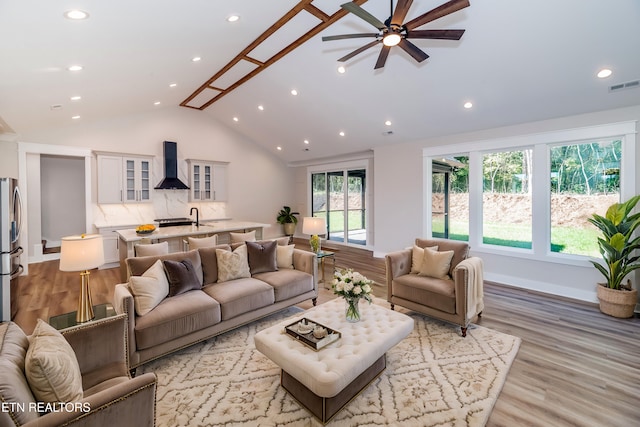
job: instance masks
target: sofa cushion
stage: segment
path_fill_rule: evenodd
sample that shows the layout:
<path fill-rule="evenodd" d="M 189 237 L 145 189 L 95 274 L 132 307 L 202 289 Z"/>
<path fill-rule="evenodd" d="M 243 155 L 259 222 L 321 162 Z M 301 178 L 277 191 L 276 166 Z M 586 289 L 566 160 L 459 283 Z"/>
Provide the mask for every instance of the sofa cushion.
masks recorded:
<path fill-rule="evenodd" d="M 256 234 L 256 230 L 252 230 L 252 231 L 244 233 L 234 232 L 230 232 L 230 239 L 231 243 L 240 243 L 248 241 L 256 241 L 255 234 Z"/>
<path fill-rule="evenodd" d="M 179 260 L 181 261 L 167 260 L 163 260 L 164 268 L 169 284 L 169 291 L 168 296 L 172 297 L 188 291 L 201 289 L 202 285 L 202 280 L 198 279 L 194 266 L 189 259 Z"/>
<path fill-rule="evenodd" d="M 412 274 L 406 274 L 393 279 L 393 292 L 394 296 L 414 302 L 414 303 L 435 308 L 441 311 L 453 314 L 455 313 L 455 291 L 453 279 L 440 279 Z"/>
<path fill-rule="evenodd" d="M 424 257 L 424 251 L 428 249 L 429 250 L 438 251 L 438 246 L 433 246 L 424 248 L 414 245 L 412 249 L 412 258 L 411 273 L 415 274 L 419 274 L 421 269 Z"/>
<path fill-rule="evenodd" d="M 196 274 L 201 283 L 203 282 L 203 272 L 199 252 L 198 250 L 191 250 L 187 252 L 177 252 L 159 256 L 137 257 L 127 258 L 126 261 L 130 276 L 140 276 L 155 263 L 158 259 L 163 260 L 169 260 L 180 261 L 184 259 L 189 259 L 195 268 Z"/>
<path fill-rule="evenodd" d="M 439 252 L 425 249 L 422 265 L 420 269 L 419 275 L 442 279 L 449 278 L 449 273 L 451 262 L 455 251 L 445 251 Z"/>
<path fill-rule="evenodd" d="M 231 251 L 231 247 L 227 244 L 223 244 L 205 248 L 199 248 L 198 251 L 200 255 L 203 272 L 203 284 L 217 283 L 218 279 L 218 267 L 217 262 L 216 249 L 220 249 L 228 251 Z"/>
<path fill-rule="evenodd" d="M 296 245 L 291 245 L 278 245 L 276 248 L 276 262 L 278 269 L 294 269 L 293 262 L 293 253 Z"/>
<path fill-rule="evenodd" d="M 194 290 L 166 299 L 146 315 L 136 319 L 135 332 L 137 350 L 149 348 L 175 339 L 191 333 L 219 323 L 221 319 L 219 303 L 200 290 Z"/>
<path fill-rule="evenodd" d="M 0 425 L 5 426 L 14 425 L 14 421 L 21 425 L 29 421 L 37 419 L 40 415 L 35 411 L 29 411 L 29 404 L 36 401 L 26 379 L 24 372 L 26 352 L 29 346 L 29 340 L 20 327 L 12 322 L 0 323 L 0 402 L 24 404 L 24 408 L 18 405 L 8 405 L 0 411 Z"/>
<path fill-rule="evenodd" d="M 25 373 L 30 387 L 36 399 L 47 403 L 80 401 L 83 397 L 82 378 L 77 358 L 72 348 L 60 332 L 39 318 L 32 334 L 29 339 L 30 343 L 25 360 Z"/>
<path fill-rule="evenodd" d="M 218 244 L 218 234 L 208 237 L 198 238 L 192 237 L 188 237 L 188 241 L 189 249 L 194 249 L 205 248 L 215 246 Z"/>
<path fill-rule="evenodd" d="M 251 275 L 248 263 L 247 248 L 246 244 L 243 244 L 231 252 L 220 249 L 216 249 L 217 262 L 218 266 L 218 282 L 225 282 L 231 280 L 250 277 Z"/>
<path fill-rule="evenodd" d="M 286 300 L 314 289 L 314 281 L 313 276 L 307 273 L 291 269 L 284 269 L 277 271 L 260 273 L 252 277 L 267 283 L 274 288 L 274 292 L 275 302 Z"/>
<path fill-rule="evenodd" d="M 150 244 L 138 244 L 134 246 L 135 255 L 143 257 L 146 256 L 156 256 L 168 254 L 169 252 L 168 242 L 165 241 L 160 243 Z"/>
<path fill-rule="evenodd" d="M 252 275 L 264 272 L 277 271 L 276 251 L 277 243 L 276 241 L 262 241 L 260 242 L 246 242 L 248 258 L 248 262 L 251 274 Z"/>
<path fill-rule="evenodd" d="M 145 315 L 159 304 L 169 293 L 169 283 L 161 260 L 157 260 L 151 267 L 140 276 L 131 276 L 129 280 L 131 292 L 134 298 L 134 305 L 136 313 L 140 316 Z"/>
<path fill-rule="evenodd" d="M 223 321 L 253 310 L 273 304 L 275 301 L 273 287 L 262 281 L 249 277 L 208 285 L 203 288 L 203 291 L 220 303 L 221 317 Z"/>

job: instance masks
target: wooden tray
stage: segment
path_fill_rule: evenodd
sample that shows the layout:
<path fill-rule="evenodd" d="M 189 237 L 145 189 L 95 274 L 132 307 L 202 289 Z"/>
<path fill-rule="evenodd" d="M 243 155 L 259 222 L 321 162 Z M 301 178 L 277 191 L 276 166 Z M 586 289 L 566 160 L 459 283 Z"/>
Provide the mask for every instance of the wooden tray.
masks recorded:
<path fill-rule="evenodd" d="M 302 318 L 291 324 L 286 326 L 285 327 L 285 332 L 292 337 L 316 351 L 317 351 L 330 344 L 338 340 L 341 336 L 340 332 L 319 323 L 306 318 Z M 322 338 L 317 338 L 313 335 L 313 331 L 306 333 L 302 333 L 298 332 L 298 324 L 303 321 L 303 320 L 311 324 L 325 328 L 327 331 L 328 335 Z"/>

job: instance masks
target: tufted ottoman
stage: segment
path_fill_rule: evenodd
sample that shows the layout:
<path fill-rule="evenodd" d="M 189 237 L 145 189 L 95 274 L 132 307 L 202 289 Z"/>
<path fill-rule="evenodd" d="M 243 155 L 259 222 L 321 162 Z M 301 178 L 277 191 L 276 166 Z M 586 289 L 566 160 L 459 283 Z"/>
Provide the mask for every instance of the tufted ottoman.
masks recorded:
<path fill-rule="evenodd" d="M 361 302 L 362 321 L 355 323 L 348 323 L 345 318 L 345 304 L 343 298 L 336 298 L 259 332 L 255 336 L 255 345 L 258 350 L 282 368 L 281 385 L 316 417 L 326 423 L 349 402 L 370 384 L 386 367 L 385 353 L 412 332 L 414 324 L 413 319 L 403 314 L 372 304 Z M 284 327 L 304 317 L 339 331 L 343 334 L 339 340 L 316 352 L 285 333 Z"/>

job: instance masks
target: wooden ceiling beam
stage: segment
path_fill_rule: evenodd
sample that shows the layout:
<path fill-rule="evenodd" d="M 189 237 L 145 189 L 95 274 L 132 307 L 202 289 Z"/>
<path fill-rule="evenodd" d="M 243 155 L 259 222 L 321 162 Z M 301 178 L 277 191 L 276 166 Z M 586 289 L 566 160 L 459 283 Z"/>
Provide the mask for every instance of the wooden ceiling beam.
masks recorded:
<path fill-rule="evenodd" d="M 203 84 L 179 105 L 180 106 L 204 110 L 216 101 L 249 80 L 308 40 L 322 31 L 349 13 L 342 8 L 330 16 L 311 4 L 313 0 L 302 0 L 251 43 L 222 68 Z M 277 53 L 264 63 L 248 56 L 249 53 L 271 36 L 279 29 L 296 16 L 302 9 L 318 18 L 322 22 Z M 203 91 L 208 88 L 212 88 L 211 84 L 231 69 L 242 60 L 246 60 L 259 66 L 253 70 L 204 104 L 199 107 L 195 107 L 186 105 Z M 353 0 L 354 4 L 361 5 L 368 0 Z"/>

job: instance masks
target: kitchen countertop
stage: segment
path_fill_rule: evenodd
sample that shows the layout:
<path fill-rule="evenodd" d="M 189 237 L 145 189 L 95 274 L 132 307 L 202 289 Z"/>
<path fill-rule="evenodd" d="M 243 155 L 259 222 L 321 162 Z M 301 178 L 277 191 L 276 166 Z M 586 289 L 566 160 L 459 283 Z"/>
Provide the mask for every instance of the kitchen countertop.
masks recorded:
<path fill-rule="evenodd" d="M 152 233 L 140 235 L 136 233 L 135 228 L 119 230 L 114 231 L 119 235 L 120 239 L 126 242 L 135 242 L 144 239 L 168 239 L 178 237 L 192 236 L 242 230 L 246 229 L 261 228 L 269 227 L 269 224 L 246 221 L 222 221 L 218 222 L 212 221 L 207 221 L 207 225 L 201 225 L 197 228 L 195 225 L 179 226 L 173 226 L 158 228 Z"/>

